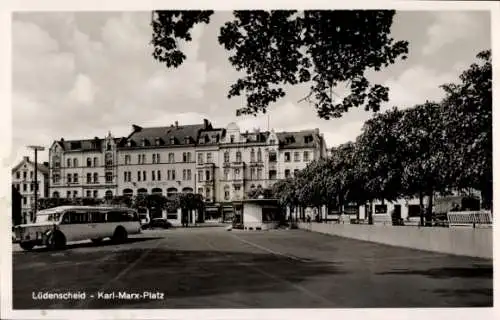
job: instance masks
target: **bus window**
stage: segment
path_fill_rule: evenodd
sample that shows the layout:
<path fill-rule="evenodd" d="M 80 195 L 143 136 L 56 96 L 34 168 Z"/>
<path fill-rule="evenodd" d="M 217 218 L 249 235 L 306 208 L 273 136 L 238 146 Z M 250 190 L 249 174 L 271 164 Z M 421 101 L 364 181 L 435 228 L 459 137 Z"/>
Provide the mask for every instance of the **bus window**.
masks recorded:
<path fill-rule="evenodd" d="M 134 211 L 128 211 L 127 214 L 127 221 L 140 221 L 138 214 Z"/>
<path fill-rule="evenodd" d="M 89 220 L 93 223 L 102 223 L 106 222 L 106 216 L 104 212 L 90 212 L 90 216 L 91 220 Z"/>
<path fill-rule="evenodd" d="M 77 224 L 88 223 L 89 221 L 89 217 L 88 212 L 70 212 L 70 223 L 73 224 Z"/>
<path fill-rule="evenodd" d="M 123 217 L 122 217 L 124 213 L 123 211 L 109 211 L 107 214 L 107 221 L 110 222 L 119 222 L 123 221 Z"/>
<path fill-rule="evenodd" d="M 60 223 L 65 224 L 70 224 L 71 220 L 70 215 L 72 212 L 65 212 L 63 216 L 62 222 Z"/>

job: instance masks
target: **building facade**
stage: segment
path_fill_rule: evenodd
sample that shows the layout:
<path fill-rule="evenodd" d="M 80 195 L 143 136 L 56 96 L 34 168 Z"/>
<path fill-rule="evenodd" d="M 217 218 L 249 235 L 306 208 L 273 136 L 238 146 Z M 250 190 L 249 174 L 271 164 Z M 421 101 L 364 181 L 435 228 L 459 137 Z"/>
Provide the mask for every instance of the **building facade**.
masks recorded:
<path fill-rule="evenodd" d="M 21 194 L 21 217 L 22 215 L 21 223 L 29 223 L 34 222 L 35 218 L 34 206 L 35 196 L 35 183 L 38 182 L 38 188 L 37 197 L 40 198 L 47 197 L 49 188 L 49 169 L 47 163 L 41 164 L 40 163 L 36 164 L 29 159 L 29 157 L 24 157 L 22 161 L 12 169 L 12 186 Z M 37 165 L 37 177 L 35 177 L 35 165 Z"/>
<path fill-rule="evenodd" d="M 133 124 L 132 131 L 127 137 L 115 138 L 110 134 L 103 139 L 97 138 L 89 140 L 67 141 L 63 139 L 54 142 L 49 151 L 51 166 L 50 174 L 51 178 L 50 195 L 54 197 L 102 197 L 118 195 L 157 194 L 169 197 L 177 193 L 197 193 L 202 195 L 207 205 L 207 215 L 213 208 L 221 206 L 230 207 L 232 202 L 244 199 L 247 192 L 253 188 L 270 187 L 277 181 L 293 175 L 296 171 L 305 168 L 310 161 L 326 156 L 326 144 L 318 129 L 295 132 L 284 132 L 264 131 L 242 132 L 235 123 L 231 123 L 224 128 L 214 128 L 207 119 L 202 124 L 190 125 L 180 125 L 176 122 L 170 126 L 160 127 L 141 127 Z M 152 213 L 153 217 L 161 216 L 171 220 L 180 220 L 177 212 L 160 212 Z"/>
<path fill-rule="evenodd" d="M 113 138 L 109 133 L 108 136 L 102 139 L 97 137 L 93 139 L 67 141 L 62 138 L 58 141 L 54 141 L 49 149 L 50 173 L 50 197 L 83 198 L 103 198 L 106 196 L 112 196 L 117 194 L 118 187 L 117 164 L 117 146 L 121 140 Z"/>

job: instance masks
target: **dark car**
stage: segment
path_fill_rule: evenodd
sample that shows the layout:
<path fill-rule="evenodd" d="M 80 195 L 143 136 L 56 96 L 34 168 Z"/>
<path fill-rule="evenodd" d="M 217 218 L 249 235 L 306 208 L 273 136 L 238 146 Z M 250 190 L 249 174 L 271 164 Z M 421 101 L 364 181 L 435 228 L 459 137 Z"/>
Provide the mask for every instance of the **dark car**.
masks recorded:
<path fill-rule="evenodd" d="M 149 222 L 148 227 L 149 229 L 153 229 L 158 228 L 167 229 L 172 227 L 172 225 L 170 222 L 163 218 L 157 218 L 153 219 Z"/>

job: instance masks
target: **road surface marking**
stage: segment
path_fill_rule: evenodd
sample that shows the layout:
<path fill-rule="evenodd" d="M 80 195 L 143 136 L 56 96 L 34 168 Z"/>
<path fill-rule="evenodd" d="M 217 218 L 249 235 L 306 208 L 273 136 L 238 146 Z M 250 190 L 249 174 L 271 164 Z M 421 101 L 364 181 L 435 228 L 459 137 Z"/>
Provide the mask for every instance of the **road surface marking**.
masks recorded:
<path fill-rule="evenodd" d="M 113 278 L 107 282 L 96 291 L 104 291 L 109 288 L 110 285 L 114 282 L 120 279 L 146 258 L 147 255 L 153 250 L 157 248 L 161 245 L 162 245 L 164 241 L 163 240 L 165 239 L 161 239 L 155 246 L 150 248 L 145 251 L 134 261 L 130 264 L 117 275 Z M 78 304 L 77 308 L 82 309 L 80 308 L 85 308 L 90 302 L 96 300 L 92 298 L 88 298 L 90 299 L 82 300 L 82 302 Z"/>
<path fill-rule="evenodd" d="M 197 235 L 195 236 L 199 238 L 212 249 L 218 252 L 227 257 L 231 260 L 237 264 L 256 271 L 259 273 L 272 279 L 286 284 L 298 290 L 312 298 L 317 299 L 325 303 L 329 306 L 335 305 L 334 303 L 328 299 L 322 296 L 312 292 L 301 286 L 293 283 L 292 282 L 267 272 L 251 264 L 240 261 L 235 257 L 224 252 L 218 249 L 208 241 L 205 239 L 201 239 L 201 236 Z M 240 238 L 243 242 L 245 241 Z"/>
<path fill-rule="evenodd" d="M 245 243 L 262 250 L 273 254 L 276 255 L 282 256 L 287 258 L 290 259 L 301 262 L 306 263 L 307 261 L 294 256 L 279 252 L 257 244 L 247 240 L 243 239 L 236 235 L 232 234 L 231 235 L 236 238 L 240 241 Z"/>

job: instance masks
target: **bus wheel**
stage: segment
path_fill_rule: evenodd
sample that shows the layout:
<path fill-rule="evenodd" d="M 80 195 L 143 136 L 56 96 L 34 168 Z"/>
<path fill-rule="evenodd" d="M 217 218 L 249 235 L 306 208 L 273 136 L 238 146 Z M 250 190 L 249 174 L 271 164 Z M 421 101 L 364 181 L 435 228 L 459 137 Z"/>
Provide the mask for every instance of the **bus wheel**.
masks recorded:
<path fill-rule="evenodd" d="M 65 236 L 61 232 L 57 231 L 50 234 L 47 240 L 47 247 L 52 250 L 57 250 L 64 249 L 66 245 L 66 240 Z"/>
<path fill-rule="evenodd" d="M 102 238 L 93 238 L 95 239 L 91 239 L 91 240 L 94 244 L 98 244 L 102 242 Z"/>
<path fill-rule="evenodd" d="M 34 245 L 31 243 L 22 243 L 21 241 L 20 246 L 23 250 L 24 250 L 28 251 L 33 249 Z"/>
<path fill-rule="evenodd" d="M 116 228 L 112 238 L 112 241 L 116 243 L 122 243 L 126 241 L 128 237 L 127 231 L 121 226 L 120 226 Z"/>

